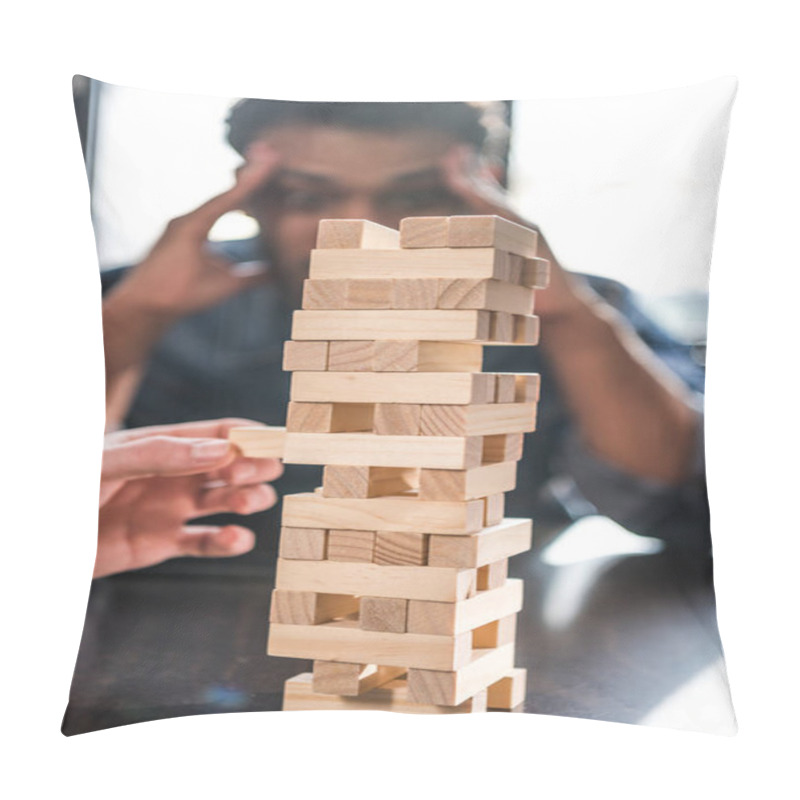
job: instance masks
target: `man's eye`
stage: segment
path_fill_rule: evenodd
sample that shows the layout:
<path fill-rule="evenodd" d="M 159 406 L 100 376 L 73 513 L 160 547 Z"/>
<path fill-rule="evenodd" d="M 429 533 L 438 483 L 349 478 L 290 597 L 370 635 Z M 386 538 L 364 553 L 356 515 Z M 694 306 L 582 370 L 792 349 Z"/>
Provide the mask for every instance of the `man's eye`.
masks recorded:
<path fill-rule="evenodd" d="M 290 210 L 309 211 L 317 211 L 325 208 L 335 202 L 336 198 L 324 193 L 305 190 L 289 190 L 282 193 L 281 200 L 283 207 Z"/>
<path fill-rule="evenodd" d="M 427 189 L 412 190 L 387 194 L 381 200 L 381 204 L 387 209 L 394 211 L 407 212 L 452 205 L 454 201 L 453 195 L 443 187 L 435 187 Z"/>

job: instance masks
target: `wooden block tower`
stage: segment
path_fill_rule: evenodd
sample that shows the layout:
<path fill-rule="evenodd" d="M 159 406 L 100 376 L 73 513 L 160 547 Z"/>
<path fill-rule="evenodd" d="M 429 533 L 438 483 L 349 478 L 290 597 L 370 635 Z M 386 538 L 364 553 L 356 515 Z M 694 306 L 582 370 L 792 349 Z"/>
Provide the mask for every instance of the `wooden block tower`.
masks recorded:
<path fill-rule="evenodd" d="M 422 713 L 467 713 L 518 707 L 525 695 L 525 670 L 514 668 L 515 622 L 522 605 L 522 581 L 507 578 L 508 558 L 531 548 L 532 520 L 504 518 L 504 493 L 514 488 L 524 433 L 534 430 L 539 389 L 538 374 L 494 374 L 481 371 L 484 345 L 536 345 L 539 319 L 534 314 L 534 291 L 547 285 L 549 262 L 536 257 L 537 233 L 496 216 L 405 218 L 397 231 L 362 220 L 322 220 L 300 311 L 295 312 L 291 339 L 285 347 L 284 369 L 293 372 L 286 431 L 260 428 L 234 430 L 231 437 L 248 456 L 280 455 L 289 463 L 324 465 L 323 485 L 314 492 L 285 496 L 276 583 L 271 602 L 268 655 L 313 659 L 313 673 L 300 674 L 285 683 L 284 709 L 382 709 Z"/>

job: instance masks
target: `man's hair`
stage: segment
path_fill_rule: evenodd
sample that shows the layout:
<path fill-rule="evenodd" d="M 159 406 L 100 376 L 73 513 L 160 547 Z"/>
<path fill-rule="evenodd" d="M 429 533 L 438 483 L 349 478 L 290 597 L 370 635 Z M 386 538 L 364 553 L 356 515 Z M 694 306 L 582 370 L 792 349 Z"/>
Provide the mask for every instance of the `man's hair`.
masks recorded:
<path fill-rule="evenodd" d="M 508 136 L 508 105 L 503 102 L 474 103 L 468 102 L 304 102 L 256 99 L 242 99 L 232 106 L 226 121 L 228 143 L 243 157 L 249 145 L 271 128 L 286 124 L 296 123 L 323 126 L 337 126 L 351 129 L 388 131 L 435 130 L 451 134 L 456 140 L 472 145 L 501 161 L 505 160 Z"/>

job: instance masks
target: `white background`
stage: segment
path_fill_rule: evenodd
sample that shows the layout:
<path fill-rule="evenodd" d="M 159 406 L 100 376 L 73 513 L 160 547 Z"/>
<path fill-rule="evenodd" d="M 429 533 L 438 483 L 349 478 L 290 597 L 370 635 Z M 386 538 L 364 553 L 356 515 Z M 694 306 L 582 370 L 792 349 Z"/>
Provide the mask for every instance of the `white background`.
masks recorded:
<path fill-rule="evenodd" d="M 339 794 L 349 797 L 479 797 L 509 795 L 580 797 L 586 792 L 646 798 L 796 797 L 797 671 L 796 667 L 797 459 L 797 211 L 798 151 L 796 34 L 791 2 L 608 2 L 493 3 L 482 6 L 406 2 L 397 6 L 345 2 L 288 8 L 233 0 L 204 7 L 195 2 L 72 3 L 17 4 L 5 14 L 3 30 L 3 183 L 6 279 L 2 291 L 4 520 L 3 639 L 5 757 L 0 782 L 16 784 L 12 797 L 216 797 Z M 721 193 L 712 271 L 708 388 L 708 449 L 719 618 L 740 732 L 728 737 L 529 715 L 427 718 L 403 715 L 325 713 L 229 715 L 159 721 L 64 739 L 58 732 L 80 636 L 95 546 L 97 485 L 103 421 L 99 285 L 86 186 L 71 103 L 71 75 L 77 72 L 111 82 L 167 91 L 310 99 L 449 99 L 604 96 L 683 86 L 730 73 L 740 78 Z"/>

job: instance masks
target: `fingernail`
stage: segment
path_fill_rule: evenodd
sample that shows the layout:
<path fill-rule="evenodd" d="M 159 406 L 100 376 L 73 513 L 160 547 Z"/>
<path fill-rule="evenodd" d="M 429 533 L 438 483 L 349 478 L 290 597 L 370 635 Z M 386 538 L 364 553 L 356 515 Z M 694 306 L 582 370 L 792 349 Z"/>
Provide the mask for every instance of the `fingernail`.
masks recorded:
<path fill-rule="evenodd" d="M 191 452 L 192 459 L 199 462 L 212 462 L 220 459 L 228 453 L 230 449 L 230 443 L 224 440 L 215 440 L 195 443 L 192 447 Z"/>

